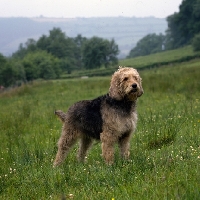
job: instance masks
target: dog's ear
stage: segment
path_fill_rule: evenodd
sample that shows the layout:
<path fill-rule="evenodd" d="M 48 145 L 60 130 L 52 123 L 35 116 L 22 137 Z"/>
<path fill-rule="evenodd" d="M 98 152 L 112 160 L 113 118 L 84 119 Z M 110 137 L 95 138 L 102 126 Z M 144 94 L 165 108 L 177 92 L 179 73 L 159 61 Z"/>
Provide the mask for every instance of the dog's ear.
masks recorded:
<path fill-rule="evenodd" d="M 137 96 L 140 97 L 143 95 L 144 91 L 141 87 L 140 91 L 139 91 Z"/>
<path fill-rule="evenodd" d="M 138 97 L 142 96 L 142 95 L 144 92 L 142 85 L 142 78 L 139 77 L 139 88 Z"/>
<path fill-rule="evenodd" d="M 120 90 L 119 87 L 120 89 L 120 84 L 119 79 L 115 79 L 117 78 L 113 75 L 112 79 L 111 80 L 109 91 L 109 96 L 114 99 L 119 100 L 123 99 L 122 98 L 122 94 L 121 96 Z"/>

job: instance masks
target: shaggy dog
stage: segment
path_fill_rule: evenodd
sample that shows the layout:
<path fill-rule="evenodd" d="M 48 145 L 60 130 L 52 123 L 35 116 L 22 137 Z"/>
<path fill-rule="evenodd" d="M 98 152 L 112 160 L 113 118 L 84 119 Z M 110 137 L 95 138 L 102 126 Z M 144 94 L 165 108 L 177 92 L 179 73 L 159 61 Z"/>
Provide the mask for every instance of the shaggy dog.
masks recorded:
<path fill-rule="evenodd" d="M 120 67 L 113 75 L 112 77 L 108 94 L 99 97 L 92 100 L 87 100 L 79 101 L 70 107 L 67 113 L 65 113 L 59 110 L 54 113 L 60 118 L 63 123 L 62 132 L 61 136 L 58 142 L 58 151 L 53 165 L 56 166 L 60 165 L 64 160 L 71 147 L 73 146 L 78 139 L 80 139 L 80 145 L 77 157 L 79 161 L 84 161 L 87 151 L 95 139 L 102 141 L 102 156 L 107 164 L 112 164 L 114 160 L 114 144 L 118 143 L 121 155 L 123 158 L 128 159 L 129 155 L 130 141 L 132 133 L 136 128 L 137 119 L 136 106 L 137 98 L 143 94 L 143 90 L 140 77 L 136 69 L 125 67 Z"/>

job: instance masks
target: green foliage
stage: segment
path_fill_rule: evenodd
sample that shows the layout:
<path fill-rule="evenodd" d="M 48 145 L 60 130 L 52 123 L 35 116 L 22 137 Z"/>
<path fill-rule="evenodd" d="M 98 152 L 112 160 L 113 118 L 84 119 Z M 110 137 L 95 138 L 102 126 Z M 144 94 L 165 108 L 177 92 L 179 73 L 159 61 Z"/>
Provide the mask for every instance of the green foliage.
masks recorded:
<path fill-rule="evenodd" d="M 0 52 L 0 66 L 4 65 L 6 63 L 6 59 Z"/>
<path fill-rule="evenodd" d="M 195 51 L 200 51 L 200 34 L 196 34 L 198 35 L 195 35 L 192 41 L 192 46 L 194 51 L 197 52 Z"/>
<path fill-rule="evenodd" d="M 14 53 L 13 53 L 12 57 L 14 58 L 18 58 L 22 59 L 24 58 L 26 54 L 37 51 L 38 49 L 37 44 L 36 46 L 36 41 L 33 39 L 28 39 L 26 43 L 25 44 L 24 46 L 22 43 L 20 44 L 18 50 Z"/>
<path fill-rule="evenodd" d="M 1 81 L 4 86 L 8 86 L 14 82 L 15 80 L 15 76 L 14 71 L 11 65 L 9 65 L 11 64 L 7 62 L 2 68 L 1 71 Z"/>
<path fill-rule="evenodd" d="M 75 47 L 75 46 L 71 38 L 66 37 L 65 33 L 60 30 L 62 29 L 56 28 L 52 29 L 54 30 L 50 30 L 49 35 L 50 36 L 43 36 L 38 40 L 37 45 L 39 49 L 45 50 L 53 55 L 58 58 L 64 58 L 66 57 L 71 58 L 69 57 L 73 58 L 73 51 Z"/>
<path fill-rule="evenodd" d="M 108 40 L 97 37 L 93 37 L 85 42 L 83 48 L 83 60 L 85 68 L 88 69 L 98 68 L 102 66 L 103 64 L 106 68 L 107 67 L 111 64 L 117 64 L 117 56 L 119 52 L 118 47 L 115 43 L 114 40 L 108 41 Z"/>
<path fill-rule="evenodd" d="M 136 47 L 131 50 L 128 57 L 129 58 L 146 55 L 153 53 L 155 53 L 163 50 L 162 47 L 166 50 L 175 49 L 191 44 L 193 37 L 200 32 L 200 0 L 183 0 L 179 8 L 179 12 L 173 14 L 167 17 L 168 28 L 166 31 L 166 35 L 161 34 L 157 36 L 156 34 L 150 34 L 144 37 L 137 43 Z M 194 42 L 193 45 L 194 47 Z"/>
<path fill-rule="evenodd" d="M 0 119 L 1 135 L 0 140 L 1 146 L 0 157 L 1 161 L 0 170 L 0 199 L 59 199 L 63 198 L 84 199 L 153 199 L 157 200 L 164 199 L 199 199 L 200 177 L 199 169 L 200 143 L 199 133 L 200 121 L 200 98 L 199 80 L 200 74 L 198 59 L 193 61 L 155 69 L 141 71 L 145 93 L 138 101 L 138 124 L 136 133 L 132 136 L 130 161 L 122 161 L 117 152 L 115 156 L 116 163 L 112 166 L 105 165 L 101 157 L 101 143 L 94 145 L 89 153 L 85 164 L 81 164 L 76 161 L 77 145 L 73 148 L 61 168 L 52 168 L 52 162 L 57 150 L 56 144 L 60 134 L 62 125 L 53 113 L 56 108 L 66 111 L 71 104 L 82 99 L 91 99 L 107 92 L 109 87 L 110 77 L 82 79 L 77 79 L 34 82 L 0 94 Z"/>
<path fill-rule="evenodd" d="M 167 19 L 168 25 L 167 36 L 168 40 L 167 42 L 168 44 L 168 48 L 172 49 L 173 48 L 177 48 L 186 44 L 190 43 L 193 37 L 200 32 L 200 0 L 184 0 L 180 6 L 179 8 L 180 10 L 179 12 L 169 16 Z"/>
<path fill-rule="evenodd" d="M 54 28 L 49 31 L 49 36 L 44 35 L 40 37 L 37 41 L 30 39 L 25 43 L 25 48 L 21 43 L 17 52 L 13 54 L 13 57 L 24 58 L 28 54 L 36 51 L 41 50 L 45 51 L 53 55 L 59 59 L 61 64 L 60 68 L 66 72 L 71 73 L 72 70 L 79 70 L 84 68 L 97 68 L 104 64 L 107 68 L 109 64 L 116 64 L 118 60 L 116 56 L 117 56 L 119 52 L 118 47 L 113 39 L 110 41 L 101 38 L 95 37 L 88 39 L 83 37 L 79 34 L 74 38 L 67 37 L 64 32 L 63 32 L 58 28 Z"/>
<path fill-rule="evenodd" d="M 36 41 L 33 39 L 28 39 L 25 45 L 20 44 L 19 49 L 13 54 L 11 59 L 7 62 L 1 54 L 0 58 L 0 62 L 1 66 L 0 71 L 0 83 L 6 86 L 9 86 L 24 82 L 41 78 L 42 79 L 54 79 L 59 77 L 62 72 L 66 73 L 71 74 L 72 71 L 85 69 L 98 68 L 104 65 L 106 68 L 107 66 L 117 64 L 118 60 L 116 56 L 117 56 L 119 52 L 118 47 L 113 39 L 111 41 L 105 40 L 101 38 L 94 37 L 90 39 L 83 37 L 79 34 L 74 38 L 67 37 L 64 32 L 62 32 L 60 28 L 54 28 L 49 31 L 49 36 L 43 35 Z"/>
<path fill-rule="evenodd" d="M 17 60 L 11 60 L 7 59 L 2 55 L 0 53 L 0 85 L 3 85 L 5 87 L 15 84 L 17 84 L 21 82 L 25 81 L 25 72 L 22 63 Z"/>
<path fill-rule="evenodd" d="M 84 65 L 83 60 L 83 49 L 84 45 L 87 40 L 87 38 L 86 37 L 82 37 L 79 33 L 74 39 L 73 37 L 73 40 L 75 44 L 76 47 L 74 51 L 75 61 L 76 69 L 81 70 L 79 69 L 83 69 Z"/>
<path fill-rule="evenodd" d="M 30 53 L 25 56 L 22 62 L 23 64 L 26 75 L 26 80 L 28 81 L 40 78 L 47 79 L 54 79 L 59 77 L 61 72 L 60 68 L 59 67 L 59 59 L 50 54 L 45 51 L 38 51 L 34 53 Z"/>
<path fill-rule="evenodd" d="M 0 53 L 0 85 L 4 84 L 3 79 L 3 74 L 4 72 L 3 71 L 5 70 L 5 66 L 7 61 L 5 57 Z"/>
<path fill-rule="evenodd" d="M 148 35 L 144 37 L 140 40 L 137 42 L 136 47 L 133 48 L 130 52 L 127 58 L 132 58 L 134 57 L 147 55 L 159 52 L 163 50 L 165 43 L 165 36 L 161 34 L 158 35 L 154 34 L 148 34 Z"/>
<path fill-rule="evenodd" d="M 143 69 L 150 68 L 161 67 L 168 64 L 170 65 L 174 65 L 174 63 L 178 63 L 187 61 L 198 58 L 200 56 L 199 52 L 193 52 L 193 50 L 191 46 L 187 46 L 182 48 L 174 50 L 160 52 L 160 53 L 153 54 L 146 56 L 142 56 L 134 58 L 121 60 L 119 62 L 120 67 L 121 66 L 131 66 L 139 69 L 139 68 Z M 107 76 L 112 74 L 118 67 L 117 65 L 107 68 L 103 67 L 85 70 L 85 69 L 80 70 L 80 69 L 75 71 L 70 64 L 70 60 L 69 62 L 67 58 L 65 59 L 59 59 L 57 64 L 58 68 L 56 68 L 58 71 L 58 76 L 59 74 L 60 68 L 62 72 L 64 71 L 68 73 L 64 73 L 60 74 L 61 79 L 62 78 L 70 78 L 86 76 L 92 77 L 95 76 Z M 12 69 L 16 75 L 12 80 L 15 81 L 11 84 L 14 84 L 21 85 L 19 84 L 26 81 L 26 74 L 24 68 L 24 66 L 20 60 L 16 59 L 7 60 L 4 56 L 3 59 L 6 62 L 11 62 Z M 3 69 L 1 66 L 0 71 L 0 78 L 1 84 L 6 85 L 1 81 L 6 81 L 11 80 L 6 78 L 4 79 L 1 78 L 1 70 Z M 45 56 L 49 57 L 50 56 L 51 58 L 50 54 L 45 53 L 41 55 L 44 57 L 40 59 L 42 60 L 49 60 L 49 58 L 45 59 Z M 33 54 L 37 54 L 36 52 Z M 41 57 L 40 55 L 37 56 Z M 48 77 L 45 78 L 48 79 Z"/>

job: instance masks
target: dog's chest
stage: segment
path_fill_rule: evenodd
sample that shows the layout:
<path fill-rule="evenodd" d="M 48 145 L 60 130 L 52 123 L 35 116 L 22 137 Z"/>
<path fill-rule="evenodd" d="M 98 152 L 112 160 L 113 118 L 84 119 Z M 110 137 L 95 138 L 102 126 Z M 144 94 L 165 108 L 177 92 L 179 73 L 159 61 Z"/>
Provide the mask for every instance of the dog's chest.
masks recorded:
<path fill-rule="evenodd" d="M 103 110 L 102 116 L 104 124 L 105 124 L 105 128 L 107 128 L 116 133 L 120 135 L 125 133 L 128 132 L 134 131 L 136 127 L 137 119 L 137 114 L 135 111 L 131 110 L 128 112 L 126 110 L 113 108 L 108 106 L 108 107 L 106 106 Z"/>

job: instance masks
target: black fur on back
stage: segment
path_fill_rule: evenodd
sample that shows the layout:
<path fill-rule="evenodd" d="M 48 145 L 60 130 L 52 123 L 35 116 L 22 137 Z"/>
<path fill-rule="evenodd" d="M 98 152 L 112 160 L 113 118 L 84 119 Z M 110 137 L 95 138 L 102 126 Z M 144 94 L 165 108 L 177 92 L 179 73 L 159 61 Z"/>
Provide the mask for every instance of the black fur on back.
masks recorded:
<path fill-rule="evenodd" d="M 123 113 L 125 115 L 129 115 L 132 110 L 132 109 L 135 105 L 135 102 L 129 101 L 125 98 L 121 100 L 117 100 L 112 98 L 108 95 L 107 94 L 106 102 L 109 106 L 114 108 L 120 111 L 121 111 L 121 115 Z"/>
<path fill-rule="evenodd" d="M 122 114 L 123 113 L 126 115 L 130 114 L 130 112 L 132 108 L 133 102 L 129 102 L 124 100 L 120 101 L 115 100 L 111 98 L 108 94 L 107 94 L 92 100 L 87 100 L 79 101 L 69 108 L 68 113 L 68 118 L 69 116 L 71 122 L 75 127 L 79 129 L 87 135 L 95 139 L 100 139 L 100 134 L 102 131 L 103 119 L 102 121 L 101 107 L 102 103 L 110 104 L 108 105 L 116 109 L 123 110 Z"/>

